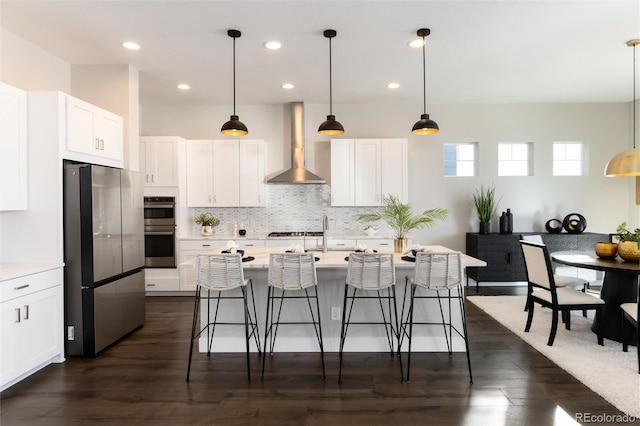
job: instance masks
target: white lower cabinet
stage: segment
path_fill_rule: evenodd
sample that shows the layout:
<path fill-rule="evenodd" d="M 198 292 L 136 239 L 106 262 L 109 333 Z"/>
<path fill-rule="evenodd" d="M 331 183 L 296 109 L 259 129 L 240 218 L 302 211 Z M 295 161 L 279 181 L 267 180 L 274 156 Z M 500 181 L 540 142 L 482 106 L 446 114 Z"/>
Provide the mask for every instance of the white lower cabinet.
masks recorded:
<path fill-rule="evenodd" d="M 1 282 L 2 290 L 2 303 L 0 303 L 0 337 L 1 341 L 0 374 L 0 389 L 3 390 L 52 362 L 64 360 L 63 319 L 63 275 L 62 268 Z"/>
<path fill-rule="evenodd" d="M 220 252 L 227 247 L 227 240 L 180 240 L 179 263 L 185 262 L 195 258 L 198 254 L 206 254 L 212 252 Z M 196 269 L 192 267 L 183 267 L 178 269 L 180 270 L 180 291 L 196 291 Z M 229 240 L 233 240 L 238 244 L 239 248 L 245 250 L 246 256 L 249 255 L 252 247 L 265 247 L 265 240 L 245 240 L 238 238 L 234 239 L 230 236 Z"/>
<path fill-rule="evenodd" d="M 145 290 L 147 294 L 155 292 L 176 292 L 180 290 L 180 280 L 178 268 L 145 268 Z"/>

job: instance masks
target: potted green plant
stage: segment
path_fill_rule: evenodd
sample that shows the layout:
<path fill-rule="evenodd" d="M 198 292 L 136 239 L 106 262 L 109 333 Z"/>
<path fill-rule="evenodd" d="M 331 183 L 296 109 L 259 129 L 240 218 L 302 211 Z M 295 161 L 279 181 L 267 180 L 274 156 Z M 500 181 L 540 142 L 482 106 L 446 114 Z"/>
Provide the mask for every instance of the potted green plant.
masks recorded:
<path fill-rule="evenodd" d="M 478 188 L 473 195 L 473 201 L 479 222 L 480 222 L 479 229 L 479 234 L 488 234 L 490 231 L 490 224 L 491 218 L 496 211 L 499 203 L 496 199 L 495 194 L 495 187 L 492 185 L 485 188 L 482 184 L 479 190 Z"/>
<path fill-rule="evenodd" d="M 446 209 L 442 208 L 435 208 L 423 211 L 421 214 L 414 215 L 410 204 L 402 202 L 397 196 L 391 195 L 383 196 L 383 205 L 379 211 L 371 213 L 358 214 L 357 220 L 363 222 L 374 222 L 379 220 L 383 220 L 395 231 L 394 251 L 398 253 L 404 252 L 406 248 L 406 241 L 407 233 L 413 229 L 420 229 L 432 226 L 437 220 L 445 220 L 450 212 Z"/>
<path fill-rule="evenodd" d="M 220 224 L 219 219 L 208 213 L 202 213 L 195 216 L 194 220 L 196 224 L 201 225 L 201 235 L 205 236 L 209 236 L 213 235 L 213 228 Z"/>
<path fill-rule="evenodd" d="M 640 260 L 640 230 L 638 227 L 632 231 L 627 228 L 628 226 L 626 222 L 622 222 L 617 228 L 616 230 L 618 242 L 618 255 L 626 261 L 636 261 Z"/>

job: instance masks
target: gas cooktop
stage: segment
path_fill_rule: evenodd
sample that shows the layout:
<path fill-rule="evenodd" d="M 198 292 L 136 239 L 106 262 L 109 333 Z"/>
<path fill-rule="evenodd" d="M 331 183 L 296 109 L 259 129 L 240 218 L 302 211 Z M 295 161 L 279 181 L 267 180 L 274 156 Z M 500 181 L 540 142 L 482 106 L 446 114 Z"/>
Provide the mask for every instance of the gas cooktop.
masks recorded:
<path fill-rule="evenodd" d="M 268 234 L 268 237 L 285 237 L 300 236 L 319 237 L 323 236 L 323 232 L 321 231 L 302 231 L 298 232 L 292 231 L 288 231 L 286 232 L 272 232 Z"/>

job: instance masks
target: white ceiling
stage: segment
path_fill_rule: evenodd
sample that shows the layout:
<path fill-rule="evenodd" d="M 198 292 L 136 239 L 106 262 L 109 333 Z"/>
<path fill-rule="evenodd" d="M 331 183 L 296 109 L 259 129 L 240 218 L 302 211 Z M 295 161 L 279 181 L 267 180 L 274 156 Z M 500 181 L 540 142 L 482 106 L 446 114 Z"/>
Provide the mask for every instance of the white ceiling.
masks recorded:
<path fill-rule="evenodd" d="M 329 44 L 322 31 L 331 28 L 339 33 L 333 40 L 333 104 L 413 102 L 422 110 L 422 50 L 407 47 L 419 28 L 426 27 L 433 31 L 427 40 L 427 103 L 629 102 L 633 94 L 633 49 L 625 45 L 627 40 L 640 37 L 640 0 L 578 1 L 507 0 L 503 1 L 196 1 L 184 0 L 162 1 L 25 1 L 0 1 L 0 26 L 73 64 L 130 64 L 140 69 L 140 100 L 142 104 L 230 104 L 232 100 L 232 39 L 225 34 L 230 27 L 243 32 L 237 43 L 237 104 L 264 104 L 297 101 L 329 103 Z M 119 44 L 130 39 L 143 45 L 137 53 L 123 49 Z M 268 51 L 262 44 L 274 38 L 284 44 L 280 51 Z M 193 87 L 188 93 L 176 90 L 176 83 L 187 82 Z M 285 82 L 295 83 L 296 89 L 287 92 L 279 86 Z M 385 87 L 392 80 L 402 85 L 393 92 Z"/>

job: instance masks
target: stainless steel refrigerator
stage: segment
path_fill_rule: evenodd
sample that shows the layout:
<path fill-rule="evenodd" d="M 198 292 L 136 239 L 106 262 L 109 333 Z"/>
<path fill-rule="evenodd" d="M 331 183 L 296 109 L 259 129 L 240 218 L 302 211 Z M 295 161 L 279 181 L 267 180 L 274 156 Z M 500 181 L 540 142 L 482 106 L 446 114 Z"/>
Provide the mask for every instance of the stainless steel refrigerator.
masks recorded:
<path fill-rule="evenodd" d="M 64 246 L 65 270 L 64 294 L 65 298 L 65 355 L 93 356 L 143 324 L 145 319 L 144 258 L 144 237 L 143 184 L 141 173 L 94 165 L 64 162 Z"/>

